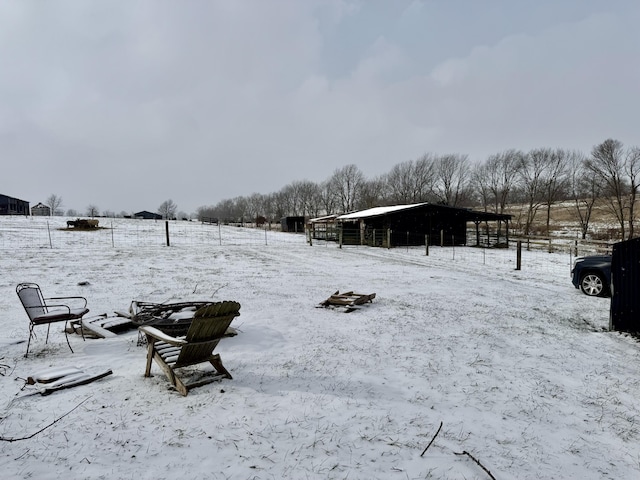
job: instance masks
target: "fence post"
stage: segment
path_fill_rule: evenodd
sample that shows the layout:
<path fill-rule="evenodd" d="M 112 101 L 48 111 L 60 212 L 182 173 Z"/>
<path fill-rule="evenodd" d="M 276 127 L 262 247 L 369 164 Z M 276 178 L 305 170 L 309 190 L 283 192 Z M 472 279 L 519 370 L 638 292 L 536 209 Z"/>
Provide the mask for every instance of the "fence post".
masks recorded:
<path fill-rule="evenodd" d="M 429 236 L 427 235 L 425 235 L 425 242 L 426 252 L 426 256 L 429 256 Z"/>
<path fill-rule="evenodd" d="M 517 257 L 516 270 L 521 270 L 521 266 L 522 248 L 522 241 L 520 240 L 518 240 L 517 245 Z"/>
<path fill-rule="evenodd" d="M 341 250 L 343 243 L 343 230 L 341 227 L 339 230 L 339 247 Z"/>
<path fill-rule="evenodd" d="M 167 219 L 165 222 L 166 240 L 166 246 L 170 246 L 169 226 L 169 223 Z"/>
<path fill-rule="evenodd" d="M 443 247 L 444 245 L 444 230 L 441 230 L 440 233 L 440 246 Z"/>
<path fill-rule="evenodd" d="M 47 226 L 49 241 L 51 250 L 53 248 L 52 246 L 52 242 L 50 228 L 48 220 L 47 222 Z"/>

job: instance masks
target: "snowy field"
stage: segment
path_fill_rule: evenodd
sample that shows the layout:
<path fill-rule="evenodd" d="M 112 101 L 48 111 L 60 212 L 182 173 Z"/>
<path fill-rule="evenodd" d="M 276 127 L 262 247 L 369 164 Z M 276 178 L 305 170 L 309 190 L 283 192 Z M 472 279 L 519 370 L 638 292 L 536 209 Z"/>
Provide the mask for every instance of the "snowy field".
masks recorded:
<path fill-rule="evenodd" d="M 522 271 L 515 271 L 516 250 L 485 251 L 471 248 L 421 248 L 378 249 L 305 242 L 305 236 L 187 222 L 170 224 L 171 247 L 165 245 L 164 222 L 100 219 L 107 229 L 96 232 L 62 232 L 66 219 L 0 218 L 0 398 L 1 478 L 166 479 L 558 479 L 640 479 L 640 381 L 640 345 L 635 339 L 608 330 L 609 300 L 584 296 L 570 285 L 570 255 L 524 251 Z M 46 296 L 86 295 L 91 315 L 126 310 L 132 301 L 237 300 L 243 307 L 233 324 L 241 333 L 222 340 L 217 350 L 234 379 L 195 388 L 186 398 L 175 392 L 154 362 L 151 378 L 143 378 L 146 349 L 138 346 L 136 330 L 107 339 L 86 339 L 70 334 L 74 354 L 66 346 L 61 324 L 54 324 L 48 345 L 44 343 L 46 327 L 39 327 L 28 358 L 24 358 L 29 323 L 15 292 L 17 282 L 39 282 Z M 42 368 L 76 366 L 90 372 L 111 368 L 114 374 L 93 383 L 41 396 L 23 384 L 26 377 Z M 378 294 L 374 302 L 351 314 L 315 306 L 336 290 Z"/>

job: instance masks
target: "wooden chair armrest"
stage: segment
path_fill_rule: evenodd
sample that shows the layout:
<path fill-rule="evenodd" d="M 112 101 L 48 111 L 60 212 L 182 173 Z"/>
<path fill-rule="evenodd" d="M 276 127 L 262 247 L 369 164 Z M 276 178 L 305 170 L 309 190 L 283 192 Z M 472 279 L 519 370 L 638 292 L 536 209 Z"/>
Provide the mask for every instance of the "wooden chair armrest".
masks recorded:
<path fill-rule="evenodd" d="M 188 344 L 186 340 L 173 337 L 165 333 L 154 327 L 150 326 L 142 326 L 138 329 L 147 335 L 175 346 L 180 346 Z"/>

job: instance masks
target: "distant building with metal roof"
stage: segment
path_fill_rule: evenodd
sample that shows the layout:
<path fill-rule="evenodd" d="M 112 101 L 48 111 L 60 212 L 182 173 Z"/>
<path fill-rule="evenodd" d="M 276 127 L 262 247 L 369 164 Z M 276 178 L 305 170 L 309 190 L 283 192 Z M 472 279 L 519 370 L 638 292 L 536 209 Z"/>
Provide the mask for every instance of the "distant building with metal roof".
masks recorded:
<path fill-rule="evenodd" d="M 315 218 L 309 222 L 313 229 L 323 223 L 332 222 L 340 234 L 342 243 L 389 247 L 409 245 L 447 245 L 467 245 L 468 222 L 475 224 L 476 244 L 493 245 L 504 243 L 508 245 L 508 231 L 511 215 L 498 214 L 429 203 L 376 207 L 360 211 L 340 215 L 326 222 L 317 222 Z M 485 224 L 486 239 L 481 237 L 480 224 Z M 489 222 L 498 224 L 490 232 Z M 328 224 L 321 228 L 327 232 Z M 325 239 L 330 236 L 324 233 Z"/>

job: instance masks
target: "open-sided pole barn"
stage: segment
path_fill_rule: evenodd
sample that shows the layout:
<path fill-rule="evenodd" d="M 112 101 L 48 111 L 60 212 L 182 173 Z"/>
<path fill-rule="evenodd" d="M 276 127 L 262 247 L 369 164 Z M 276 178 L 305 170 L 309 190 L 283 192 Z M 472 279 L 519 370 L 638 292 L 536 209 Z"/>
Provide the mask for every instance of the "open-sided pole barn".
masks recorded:
<path fill-rule="evenodd" d="M 389 247 L 411 245 L 437 245 L 448 246 L 469 244 L 467 237 L 468 223 L 475 224 L 475 244 L 491 246 L 500 245 L 508 245 L 508 236 L 510 215 L 497 214 L 428 203 L 378 207 L 339 216 L 335 219 L 340 235 L 342 243 Z M 484 232 L 493 232 L 483 237 L 480 229 L 484 223 Z M 489 228 L 490 223 L 494 228 Z"/>

